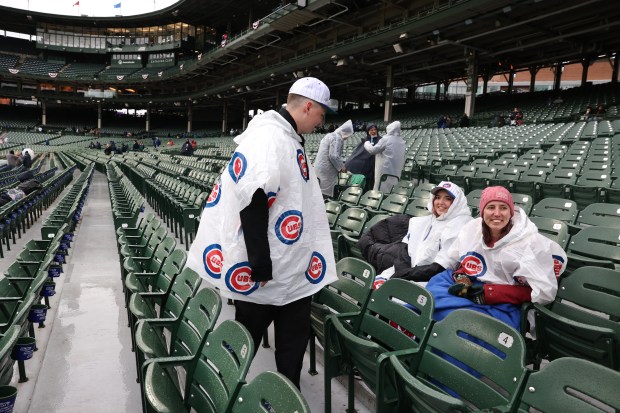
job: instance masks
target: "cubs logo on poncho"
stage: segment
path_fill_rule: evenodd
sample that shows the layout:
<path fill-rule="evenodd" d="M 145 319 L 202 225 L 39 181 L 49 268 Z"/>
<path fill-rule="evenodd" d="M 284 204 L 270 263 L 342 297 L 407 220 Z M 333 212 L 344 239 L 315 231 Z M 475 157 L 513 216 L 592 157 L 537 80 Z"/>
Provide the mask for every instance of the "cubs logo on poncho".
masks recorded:
<path fill-rule="evenodd" d="M 461 259 L 461 266 L 466 274 L 469 276 L 479 277 L 485 275 L 487 268 L 486 263 L 483 256 L 473 251 L 469 251 Z"/>
<path fill-rule="evenodd" d="M 232 179 L 236 184 L 242 178 L 246 171 L 247 167 L 247 161 L 244 155 L 239 152 L 235 152 L 232 157 L 228 167 L 229 172 Z"/>
<path fill-rule="evenodd" d="M 225 278 L 225 282 L 228 289 L 238 294 L 248 295 L 254 292 L 259 286 L 259 284 L 251 280 L 251 268 L 248 262 L 241 262 L 232 266 L 227 272 Z"/>
<path fill-rule="evenodd" d="M 297 162 L 299 166 L 301 175 L 304 180 L 308 182 L 309 176 L 309 171 L 307 162 L 305 154 L 303 150 L 299 149 L 297 151 Z"/>
<path fill-rule="evenodd" d="M 268 208 L 271 208 L 274 203 L 276 200 L 277 193 L 273 192 L 268 192 L 267 195 L 268 200 L 267 201 Z"/>
<path fill-rule="evenodd" d="M 307 279 L 310 283 L 315 284 L 321 282 L 326 272 L 326 262 L 324 257 L 318 252 L 314 251 L 311 256 L 310 261 L 305 273 Z"/>
<path fill-rule="evenodd" d="M 281 214 L 275 225 L 275 232 L 278 239 L 283 243 L 287 245 L 293 244 L 299 240 L 303 231 L 303 219 L 301 211 L 291 210 Z"/>
<path fill-rule="evenodd" d="M 211 244 L 204 249 L 203 256 L 203 261 L 205 270 L 212 278 L 218 279 L 221 277 L 221 273 L 223 262 L 223 256 L 222 252 L 221 245 L 217 244 Z"/>
<path fill-rule="evenodd" d="M 221 178 L 214 184 L 212 191 L 207 200 L 204 208 L 208 208 L 213 207 L 218 204 L 219 201 L 221 197 L 221 185 L 222 183 Z"/>

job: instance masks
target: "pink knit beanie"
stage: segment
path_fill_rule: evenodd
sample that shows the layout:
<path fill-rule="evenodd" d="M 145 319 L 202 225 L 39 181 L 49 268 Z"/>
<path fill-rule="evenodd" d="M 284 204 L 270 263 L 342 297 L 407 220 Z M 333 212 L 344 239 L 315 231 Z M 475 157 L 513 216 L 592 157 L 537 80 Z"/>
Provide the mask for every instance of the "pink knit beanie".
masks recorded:
<path fill-rule="evenodd" d="M 492 187 L 488 187 L 482 191 L 482 195 L 480 199 L 480 214 L 482 214 L 487 204 L 494 201 L 498 201 L 503 202 L 509 206 L 510 210 L 511 217 L 515 216 L 514 215 L 514 203 L 512 195 L 506 188 L 499 186 Z"/>

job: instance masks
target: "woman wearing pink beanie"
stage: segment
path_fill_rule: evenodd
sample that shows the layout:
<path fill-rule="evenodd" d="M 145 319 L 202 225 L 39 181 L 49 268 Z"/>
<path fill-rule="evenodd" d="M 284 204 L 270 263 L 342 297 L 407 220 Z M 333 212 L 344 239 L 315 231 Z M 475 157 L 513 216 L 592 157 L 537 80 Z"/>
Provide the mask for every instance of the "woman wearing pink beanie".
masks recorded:
<path fill-rule="evenodd" d="M 520 207 L 514 205 L 512 195 L 507 189 L 498 186 L 485 188 L 480 199 L 480 217 L 465 225 L 450 248 L 441 251 L 434 261 L 447 270 L 432 277 L 427 286 L 435 298 L 435 320 L 441 320 L 454 309 L 465 308 L 484 313 L 499 319 L 517 329 L 520 325 L 520 304 L 528 301 L 545 304 L 553 300 L 557 291 L 557 278 L 565 268 L 567 259 L 566 254 L 558 244 L 539 234 L 537 228 Z"/>

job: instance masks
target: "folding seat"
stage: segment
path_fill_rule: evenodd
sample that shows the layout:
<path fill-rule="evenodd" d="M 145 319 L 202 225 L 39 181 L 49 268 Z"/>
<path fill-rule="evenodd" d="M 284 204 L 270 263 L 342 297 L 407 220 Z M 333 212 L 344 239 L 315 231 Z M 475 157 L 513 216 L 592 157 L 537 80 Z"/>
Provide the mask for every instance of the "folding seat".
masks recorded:
<path fill-rule="evenodd" d="M 409 203 L 404 213 L 412 217 L 416 217 L 429 215 L 432 213 L 428 209 L 429 198 L 413 198 Z"/>
<path fill-rule="evenodd" d="M 614 269 L 620 264 L 620 229 L 616 228 L 598 227 L 587 227 L 582 229 L 576 234 L 572 236 L 567 250 L 569 272 L 584 266 L 595 266 Z"/>
<path fill-rule="evenodd" d="M 356 186 L 350 186 L 345 189 L 340 193 L 339 200 L 340 203 L 346 206 L 357 206 L 359 201 L 363 194 L 363 188 Z"/>
<path fill-rule="evenodd" d="M 401 180 L 392 188 L 391 193 L 394 194 L 400 194 L 409 197 L 411 196 L 414 190 L 415 186 L 413 182 L 408 180 Z"/>
<path fill-rule="evenodd" d="M 459 168 L 457 172 L 454 176 L 449 177 L 450 181 L 461 187 L 465 193 L 469 192 L 468 185 L 468 178 L 474 176 L 476 171 L 476 167 L 469 165 L 464 165 Z"/>
<path fill-rule="evenodd" d="M 518 181 L 513 181 L 512 191 L 529 195 L 535 199 L 539 199 L 539 189 L 538 184 L 545 181 L 549 172 L 551 172 L 547 169 L 533 167 L 525 171 L 521 174 Z"/>
<path fill-rule="evenodd" d="M 556 219 L 570 224 L 574 223 L 578 213 L 577 204 L 571 200 L 559 198 L 544 198 L 533 206 L 530 216 L 535 217 L 542 217 Z"/>
<path fill-rule="evenodd" d="M 545 306 L 537 304 L 532 305 L 535 320 L 536 340 L 533 344 L 536 354 L 534 367 L 539 369 L 542 359 L 553 360 L 563 357 L 576 357 L 600 364 L 615 370 L 620 370 L 620 325 L 617 321 L 620 317 L 620 273 L 609 269 L 585 266 L 573 271 L 569 276 L 561 278 L 555 300 L 550 304 Z"/>
<path fill-rule="evenodd" d="M 569 413 L 597 413 L 603 411 L 602 408 L 611 411 L 620 411 L 620 394 L 615 390 L 618 382 L 620 382 L 620 373 L 580 358 L 564 357 L 550 363 L 543 369 L 530 375 L 524 386 L 524 390 L 521 395 L 516 401 L 516 409 L 510 410 L 519 413 L 525 413 L 533 411 L 545 412 L 558 411 Z"/>
<path fill-rule="evenodd" d="M 369 219 L 370 215 L 367 210 L 359 208 L 349 208 L 341 213 L 335 225 L 334 229 L 330 231 L 332 239 L 332 245 L 337 259 L 340 259 L 340 252 L 344 253 L 346 250 L 345 240 L 342 239 L 344 234 L 354 239 L 359 238 L 366 222 Z"/>
<path fill-rule="evenodd" d="M 358 205 L 361 208 L 371 211 L 377 211 L 383 199 L 384 194 L 380 191 L 370 190 L 363 194 L 359 200 Z"/>
<path fill-rule="evenodd" d="M 434 303 L 431 293 L 414 283 L 399 279 L 390 279 L 372 293 L 367 308 L 355 315 L 351 314 L 331 315 L 325 320 L 325 377 L 325 412 L 331 412 L 331 379 L 348 372 L 349 405 L 347 411 L 354 411 L 354 371 L 357 371 L 368 387 L 376 393 L 378 384 L 377 372 L 388 359 L 376 359 L 379 355 L 398 350 L 418 350 L 424 347 L 432 322 Z"/>
<path fill-rule="evenodd" d="M 419 349 L 379 355 L 377 412 L 397 411 L 404 412 L 438 412 L 456 411 L 463 412 L 491 409 L 496 406 L 509 405 L 511 401 L 519 395 L 529 372 L 524 364 L 526 349 L 525 340 L 517 331 L 497 319 L 469 310 L 455 310 L 444 319 L 432 325 L 426 344 Z"/>
<path fill-rule="evenodd" d="M 496 168 L 492 167 L 480 167 L 473 176 L 468 178 L 469 191 L 479 189 L 483 189 L 489 186 L 489 181 L 495 178 L 498 172 Z"/>
<path fill-rule="evenodd" d="M 547 176 L 545 181 L 537 184 L 540 191 L 540 197 L 543 198 L 551 197 L 558 198 L 570 198 L 570 193 L 568 188 L 576 183 L 578 174 L 569 170 L 561 169 L 556 169 Z"/>
<path fill-rule="evenodd" d="M 411 197 L 412 199 L 419 198 L 427 199 L 432 197 L 431 191 L 436 185 L 437 184 L 425 183 L 424 183 L 417 185 L 413 192 Z"/>
<path fill-rule="evenodd" d="M 583 209 L 591 203 L 601 202 L 606 199 L 607 190 L 611 185 L 611 179 L 608 172 L 598 172 L 590 171 L 582 174 L 577 180 L 574 185 L 569 186 L 571 198 L 577 202 L 579 209 Z"/>
<path fill-rule="evenodd" d="M 244 326 L 234 320 L 224 320 L 209 336 L 209 345 L 203 345 L 197 357 L 155 360 L 148 365 L 144 378 L 146 391 L 147 411 L 160 413 L 167 412 L 181 412 L 192 411 L 214 413 L 229 411 L 237 396 L 239 390 L 244 381 L 254 355 L 254 341 Z M 183 371 L 185 376 L 185 386 L 180 387 L 177 375 L 179 370 Z"/>
<path fill-rule="evenodd" d="M 342 209 L 342 205 L 338 202 L 334 201 L 326 201 L 325 206 L 326 212 L 330 229 L 333 229 L 339 216 Z"/>
<path fill-rule="evenodd" d="M 259 412 L 266 409 L 267 406 L 277 412 L 311 413 L 310 407 L 298 389 L 283 375 L 276 372 L 266 371 L 256 376 L 250 383 L 243 384 L 236 399 L 232 407 L 231 413 Z"/>
<path fill-rule="evenodd" d="M 315 337 L 324 348 L 324 326 L 326 317 L 331 314 L 350 313 L 358 314 L 366 309 L 374 283 L 376 274 L 374 268 L 369 264 L 361 260 L 349 257 L 341 259 L 336 265 L 338 279 L 333 283 L 324 287 L 314 295 L 311 310 L 311 317 L 312 333 L 310 339 L 310 365 L 309 374 L 314 375 L 318 374 L 316 370 L 316 348 Z"/>
<path fill-rule="evenodd" d="M 556 219 L 540 217 L 531 216 L 530 219 L 538 228 L 538 232 L 555 242 L 564 250 L 568 244 L 568 242 L 570 237 L 567 223 Z"/>
<path fill-rule="evenodd" d="M 584 227 L 591 226 L 600 226 L 605 227 L 620 228 L 620 204 L 598 203 L 588 205 L 584 210 L 579 212 L 576 221 L 576 225 Z"/>
<path fill-rule="evenodd" d="M 458 166 L 454 164 L 443 165 L 438 171 L 431 173 L 429 180 L 432 183 L 437 184 L 442 181 L 450 179 L 450 177 L 456 175 L 457 169 L 458 171 Z"/>
<path fill-rule="evenodd" d="M 398 194 L 388 194 L 382 201 L 376 213 L 386 213 L 391 215 L 404 213 L 404 212 L 409 201 L 409 199 L 406 195 Z M 370 211 L 372 215 L 376 211 Z"/>

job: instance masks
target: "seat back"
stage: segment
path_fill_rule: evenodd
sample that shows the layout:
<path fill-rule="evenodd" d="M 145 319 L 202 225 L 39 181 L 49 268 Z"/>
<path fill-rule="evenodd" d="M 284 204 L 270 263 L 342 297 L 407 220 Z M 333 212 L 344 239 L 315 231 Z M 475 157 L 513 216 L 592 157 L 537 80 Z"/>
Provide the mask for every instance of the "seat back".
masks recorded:
<path fill-rule="evenodd" d="M 168 294 L 170 291 L 175 279 L 181 272 L 185 264 L 187 258 L 187 254 L 184 250 L 176 249 L 166 258 L 160 271 L 154 279 L 154 283 L 151 287 L 151 291 L 164 293 Z"/>
<path fill-rule="evenodd" d="M 599 413 L 603 411 L 620 411 L 620 394 L 617 390 L 620 379 L 620 373 L 582 359 L 567 357 L 553 361 L 543 369 L 530 375 L 526 383 L 518 408 L 518 413 L 524 413 L 534 411 L 550 412 L 554 411 L 568 413 Z"/>
<path fill-rule="evenodd" d="M 399 194 L 404 195 L 408 197 L 412 194 L 415 188 L 413 181 L 409 180 L 403 180 L 399 182 L 392 188 L 391 193 L 394 194 Z"/>
<path fill-rule="evenodd" d="M 357 205 L 363 193 L 363 188 L 356 186 L 350 186 L 345 189 L 340 195 L 339 201 L 344 204 L 353 205 Z"/>
<path fill-rule="evenodd" d="M 188 373 L 188 382 L 185 400 L 188 407 L 192 408 L 201 413 L 219 413 L 228 411 L 241 386 L 249 369 L 251 361 L 254 355 L 254 344 L 251 336 L 244 326 L 234 320 L 225 320 L 209 335 L 198 358 L 194 371 Z"/>
<path fill-rule="evenodd" d="M 249 412 L 262 413 L 280 412 L 311 413 L 310 407 L 298 389 L 283 375 L 276 372 L 266 371 L 258 375 L 249 383 L 242 386 L 236 399 L 232 407 L 232 413 L 245 413 Z"/>
<path fill-rule="evenodd" d="M 11 355 L 14 345 L 21 334 L 20 327 L 16 325 L 13 325 L 6 330 L 4 334 L 0 339 L 0 385 L 3 386 L 10 384 L 13 374 L 14 361 Z"/>
<path fill-rule="evenodd" d="M 428 206 L 429 198 L 413 198 L 409 203 L 404 213 L 412 217 L 426 216 L 432 213 L 428 210 Z"/>
<path fill-rule="evenodd" d="M 184 310 L 189 299 L 193 297 L 201 283 L 201 277 L 187 266 L 176 278 L 171 287 L 168 298 L 160 313 L 160 318 L 178 318 Z M 170 331 L 173 336 L 176 334 L 176 326 Z"/>
<path fill-rule="evenodd" d="M 420 198 L 427 199 L 432 197 L 431 190 L 436 186 L 435 184 L 425 183 L 420 183 L 414 190 L 412 194 L 412 198 Z"/>
<path fill-rule="evenodd" d="M 326 316 L 331 314 L 346 313 L 358 313 L 365 310 L 372 288 L 376 274 L 374 268 L 369 264 L 359 259 L 351 257 L 341 259 L 337 264 L 336 269 L 338 278 L 335 282 L 324 287 L 314 295 L 312 306 L 311 317 L 313 332 L 322 344 L 324 335 L 323 327 Z"/>
<path fill-rule="evenodd" d="M 163 263 L 169 256 L 174 250 L 176 246 L 176 240 L 171 237 L 166 237 L 157 247 L 149 263 L 148 267 L 149 271 L 156 273 L 162 268 Z"/>
<path fill-rule="evenodd" d="M 400 194 L 391 194 L 383 199 L 379 208 L 379 211 L 384 212 L 391 214 L 400 214 L 404 213 L 408 203 L 409 199 L 407 196 Z"/>
<path fill-rule="evenodd" d="M 483 189 L 477 189 L 468 193 L 466 197 L 468 206 L 472 212 L 472 216 L 478 216 L 480 213 L 479 209 L 481 196 L 482 196 Z"/>
<path fill-rule="evenodd" d="M 342 233 L 358 238 L 368 218 L 369 213 L 365 210 L 360 208 L 349 208 L 340 214 L 335 226 L 335 229 L 340 231 Z"/>
<path fill-rule="evenodd" d="M 469 310 L 454 310 L 445 319 L 433 325 L 427 342 L 422 351 L 413 356 L 411 367 L 415 381 L 404 381 L 398 385 L 400 400 L 407 399 L 407 405 L 413 408 L 408 411 L 425 412 L 466 411 L 466 406 L 477 410 L 508 404 L 519 392 L 527 375 L 527 370 L 524 364 L 525 356 L 525 341 L 518 332 L 501 321 L 486 315 Z M 460 399 L 448 396 L 447 389 L 458 395 Z M 403 386 L 407 386 L 408 391 L 402 392 Z"/>
<path fill-rule="evenodd" d="M 374 216 L 369 220 L 365 223 L 364 228 L 363 226 L 362 234 L 365 233 L 376 224 L 384 219 L 388 218 L 390 216 L 386 214 L 379 214 Z"/>
<path fill-rule="evenodd" d="M 373 210 L 377 210 L 379 207 L 383 198 L 383 192 L 379 191 L 370 190 L 363 194 L 358 203 L 359 207 L 365 208 Z"/>
<path fill-rule="evenodd" d="M 584 226 L 604 226 L 616 228 L 620 228 L 620 204 L 599 203 L 595 203 L 589 205 L 579 213 L 576 222 L 576 224 Z"/>
<path fill-rule="evenodd" d="M 180 322 L 176 332 L 172 332 L 170 348 L 170 356 L 193 356 L 197 354 L 204 340 L 213 329 L 221 311 L 221 299 L 218 293 L 214 290 L 210 288 L 204 288 L 188 301 L 187 305 L 180 316 Z"/>
<path fill-rule="evenodd" d="M 551 359 L 570 356 L 589 360 L 616 370 L 620 370 L 620 324 L 616 321 L 620 319 L 620 272 L 598 267 L 583 267 L 576 270 L 569 276 L 561 279 L 556 299 L 548 308 L 539 305 L 535 305 L 535 326 L 537 335 L 538 356 Z"/>
<path fill-rule="evenodd" d="M 559 244 L 562 249 L 565 249 L 569 240 L 569 233 L 568 226 L 566 222 L 550 218 L 538 217 L 530 217 L 530 219 L 537 227 L 539 233 Z"/>
<path fill-rule="evenodd" d="M 620 229 L 616 228 L 596 227 L 588 227 L 581 230 L 571 238 L 568 248 L 569 257 L 568 264 L 571 269 L 575 269 L 583 266 L 590 265 L 604 267 L 614 269 L 616 264 L 620 264 Z"/>
<path fill-rule="evenodd" d="M 434 300 L 429 291 L 413 283 L 400 279 L 390 279 L 379 288 L 373 291 L 366 310 L 360 316 L 361 320 L 358 333 L 349 331 L 343 324 L 335 320 L 333 324 L 338 333 L 337 340 L 348 358 L 356 368 L 365 382 L 371 389 L 375 390 L 377 385 L 377 358 L 379 354 L 391 351 L 421 348 L 425 344 L 432 322 L 432 316 L 434 309 Z"/>
<path fill-rule="evenodd" d="M 534 205 L 530 215 L 534 217 L 543 217 L 553 219 L 555 219 L 566 222 L 570 224 L 574 223 L 578 212 L 577 205 L 575 201 L 559 198 L 545 198 Z"/>
<path fill-rule="evenodd" d="M 332 229 L 335 225 L 338 217 L 342 209 L 342 205 L 338 202 L 334 201 L 329 201 L 325 203 L 325 207 L 329 225 Z"/>
<path fill-rule="evenodd" d="M 533 205 L 534 201 L 533 196 L 527 194 L 513 193 L 512 196 L 513 196 L 513 200 L 515 205 L 520 207 L 524 210 L 527 215 L 529 215 Z"/>

